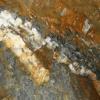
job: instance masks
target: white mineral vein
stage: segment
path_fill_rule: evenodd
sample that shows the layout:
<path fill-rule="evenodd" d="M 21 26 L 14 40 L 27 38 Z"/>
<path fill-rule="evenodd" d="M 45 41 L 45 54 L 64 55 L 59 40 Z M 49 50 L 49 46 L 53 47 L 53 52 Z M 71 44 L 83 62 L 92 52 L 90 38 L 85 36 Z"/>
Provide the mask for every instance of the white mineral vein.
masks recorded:
<path fill-rule="evenodd" d="M 32 27 L 32 23 L 26 20 L 23 22 L 21 18 L 17 17 L 16 19 L 13 15 L 15 15 L 11 13 L 6 10 L 0 12 L 0 41 L 4 42 L 6 47 L 10 49 L 18 58 L 20 62 L 24 64 L 25 68 L 30 74 L 35 81 L 36 83 L 41 84 L 48 81 L 49 79 L 49 70 L 44 68 L 43 64 L 41 63 L 34 53 L 37 49 L 39 49 L 44 45 L 48 46 L 46 47 L 53 50 L 54 49 L 57 47 L 59 47 L 58 43 L 54 41 L 52 41 L 50 37 L 43 38 L 40 33 L 39 33 L 35 27 Z M 59 62 L 57 63 L 62 63 L 67 64 L 71 71 L 72 72 L 76 74 L 81 74 L 79 75 L 88 74 L 91 72 L 83 67 L 82 68 L 74 63 L 69 63 L 69 60 L 67 56 L 62 53 L 55 59 Z M 91 27 L 92 26 L 88 24 L 88 20 L 86 20 L 84 24 L 83 31 L 83 32 L 87 33 Z M 29 48 L 24 40 L 30 41 L 32 46 L 34 47 L 34 50 Z M 20 30 L 23 29 L 27 34 L 24 35 Z M 17 31 L 20 34 L 16 34 Z M 9 28 L 10 27 L 12 28 Z"/>
<path fill-rule="evenodd" d="M 12 15 L 7 11 L 5 10 L 6 11 L 2 11 L 0 14 L 0 41 L 2 41 L 4 43 L 7 48 L 11 49 L 11 50 L 18 58 L 20 62 L 24 64 L 25 68 L 26 69 L 29 74 L 30 72 L 31 77 L 34 79 L 37 84 L 42 84 L 43 82 L 47 82 L 49 79 L 49 70 L 45 69 L 41 63 L 37 58 L 33 52 L 27 47 L 25 42 L 23 40 L 21 36 L 17 34 L 15 34 L 15 32 L 8 28 L 8 27 L 13 25 L 15 29 L 16 28 L 19 26 L 22 26 L 22 20 L 19 18 L 14 19 Z M 40 41 L 41 37 L 40 38 L 39 34 L 35 28 L 33 29 L 34 33 L 34 37 L 36 41 Z M 28 23 L 26 24 L 24 24 L 26 25 L 22 27 L 26 27 Z"/>

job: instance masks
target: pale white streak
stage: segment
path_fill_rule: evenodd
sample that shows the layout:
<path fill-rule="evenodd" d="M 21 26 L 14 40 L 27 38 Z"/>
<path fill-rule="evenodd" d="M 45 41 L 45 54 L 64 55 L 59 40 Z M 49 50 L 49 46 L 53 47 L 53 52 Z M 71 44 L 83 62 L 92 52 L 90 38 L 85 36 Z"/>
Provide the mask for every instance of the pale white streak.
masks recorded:
<path fill-rule="evenodd" d="M 63 16 L 66 14 L 67 10 L 67 8 L 64 8 L 61 13 L 60 15 Z"/>
<path fill-rule="evenodd" d="M 86 76 L 92 73 L 91 70 L 87 69 L 83 66 L 79 66 L 77 62 L 73 62 L 71 65 L 70 63 L 68 67 L 70 68 L 70 69 L 72 73 L 84 76 L 85 75 Z M 77 66 L 77 70 L 76 68 Z"/>
<path fill-rule="evenodd" d="M 32 23 L 26 20 L 24 24 L 24 26 L 30 29 L 32 28 Z"/>
<path fill-rule="evenodd" d="M 47 37 L 45 40 L 46 44 L 47 42 L 47 47 L 51 49 L 54 49 L 59 46 L 57 42 L 53 41 L 52 42 L 50 37 Z"/>
<path fill-rule="evenodd" d="M 86 19 L 84 23 L 82 31 L 85 33 L 86 33 L 90 30 L 91 26 L 91 23 L 90 25 L 88 19 Z"/>
<path fill-rule="evenodd" d="M 2 11 L 1 10 L 0 17 L 0 27 L 3 26 L 8 27 L 6 26 L 10 26 L 10 23 L 15 23 L 13 18 L 10 13 L 6 10 Z"/>
<path fill-rule="evenodd" d="M 80 75 L 88 75 L 92 73 L 92 71 L 87 69 L 83 66 L 81 70 L 80 71 Z"/>
<path fill-rule="evenodd" d="M 43 67 L 43 66 L 40 61 L 36 58 L 35 54 L 32 55 L 32 51 L 28 48 L 26 47 L 24 42 L 20 36 L 18 35 L 12 34 L 14 33 L 8 33 L 10 34 L 6 34 L 4 39 L 3 42 L 4 42 L 6 47 L 11 49 L 12 52 L 19 58 L 20 62 L 24 64 L 26 66 L 25 69 L 31 74 L 33 78 L 38 84 L 42 84 L 43 82 L 47 81 L 47 80 L 49 76 L 49 71 Z"/>
<path fill-rule="evenodd" d="M 12 26 L 13 24 L 13 27 L 11 28 L 17 29 L 22 26 L 27 32 L 28 29 L 29 34 L 32 33 L 33 35 L 33 37 L 36 43 L 42 43 L 43 40 L 40 34 L 36 29 L 37 28 L 32 28 L 32 30 L 27 27 L 31 27 L 30 23 L 28 21 L 26 24 L 22 25 L 22 19 L 18 17 L 15 20 L 13 17 L 9 12 L 5 10 L 0 13 L 0 41 L 2 41 L 5 45 L 7 48 L 11 49 L 11 50 L 15 55 L 16 56 L 17 56 L 20 62 L 24 64 L 25 67 L 24 67 L 31 76 L 35 81 L 37 84 L 41 84 L 48 81 L 49 79 L 49 70 L 44 68 L 44 66 L 42 64 L 33 52 L 27 47 L 25 42 L 24 42 L 22 37 L 20 35 L 16 34 L 15 33 L 15 32 L 8 28 L 10 27 L 7 26 Z M 4 26 L 4 27 L 2 31 L 2 26 Z"/>
<path fill-rule="evenodd" d="M 68 66 L 70 69 L 72 73 L 77 74 L 77 73 L 73 65 L 74 64 L 69 64 L 69 66 Z"/>
<path fill-rule="evenodd" d="M 15 21 L 15 25 L 14 23 L 15 26 L 20 26 L 22 23 L 22 19 L 18 17 L 17 17 Z"/>

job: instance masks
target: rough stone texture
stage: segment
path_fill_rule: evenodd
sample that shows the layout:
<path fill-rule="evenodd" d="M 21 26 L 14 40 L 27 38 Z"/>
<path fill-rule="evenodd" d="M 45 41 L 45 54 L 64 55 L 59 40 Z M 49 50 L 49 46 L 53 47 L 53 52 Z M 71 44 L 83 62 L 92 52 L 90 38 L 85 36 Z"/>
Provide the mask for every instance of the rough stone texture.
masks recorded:
<path fill-rule="evenodd" d="M 0 95 L 1 100 L 4 98 L 11 98 L 10 100 L 48 100 L 84 100 L 99 100 L 99 97 L 94 97 L 97 95 L 95 91 L 95 89 L 91 88 L 92 84 L 90 80 L 89 79 L 80 77 L 73 74 L 71 74 L 71 73 L 67 66 L 61 64 L 55 63 L 54 62 L 52 68 L 51 73 L 51 77 L 48 83 L 47 83 L 42 86 L 38 86 L 30 79 L 31 78 L 19 69 L 16 61 L 15 61 L 9 52 L 8 54 L 6 50 L 4 53 L 6 54 L 4 58 L 2 59 L 7 60 L 9 57 L 9 63 L 13 65 L 9 66 L 5 65 L 4 66 L 2 62 L 0 68 L 1 68 L 0 73 L 2 76 L 1 75 L 0 85 L 1 83 L 0 87 L 4 87 L 0 90 L 1 91 Z M 1 93 L 6 90 L 6 92 L 3 93 L 5 94 L 1 94 Z M 13 59 L 13 63 L 12 64 L 12 59 Z M 8 100 L 10 99 L 6 99 Z M 6 75 L 8 76 L 5 76 Z M 7 92 L 7 95 L 6 93 Z M 91 93 L 88 93 L 89 92 Z"/>
<path fill-rule="evenodd" d="M 56 59 L 51 61 L 50 62 L 50 65 L 52 61 L 52 66 L 49 67 L 50 73 L 50 81 L 40 86 L 38 86 L 35 82 L 30 76 L 26 69 L 23 69 L 24 65 L 18 60 L 13 52 L 5 46 L 5 44 L 0 41 L 0 100 L 100 100 L 100 98 L 97 93 L 97 92 L 94 87 L 91 80 L 86 76 L 82 76 L 74 74 L 73 75 L 71 71 L 66 64 L 61 64 L 56 61 Z M 100 51 L 99 53 L 100 47 L 95 44 L 97 46 L 91 45 L 94 47 L 88 47 L 91 42 L 92 44 L 90 37 L 91 39 L 92 35 L 88 38 L 88 35 L 86 38 L 85 36 L 82 32 L 82 28 L 84 24 L 84 17 L 77 13 L 72 10 L 69 10 L 65 8 L 65 5 L 64 0 L 54 0 L 50 2 L 45 0 L 44 0 L 40 2 L 40 0 L 34 0 L 33 4 L 31 1 L 32 0 L 28 0 L 32 3 L 26 3 L 30 8 L 26 10 L 27 7 L 23 4 L 23 1 L 17 0 L 9 2 L 8 0 L 0 0 L 0 6 L 7 5 L 6 8 L 10 8 L 10 11 L 13 7 L 13 10 L 17 12 L 19 11 L 21 16 L 22 15 L 36 18 L 36 21 L 32 20 L 34 24 L 33 26 L 38 29 L 41 34 L 45 37 L 44 33 L 48 33 L 51 32 L 55 33 L 50 37 L 54 37 L 52 39 L 56 41 L 55 36 L 56 38 L 56 32 L 61 32 L 63 31 L 67 34 L 64 34 L 64 38 L 58 36 L 58 40 L 60 40 L 56 42 L 61 45 L 60 46 L 57 50 L 65 53 L 72 62 L 76 61 L 81 65 L 84 67 L 88 68 L 94 72 L 96 76 L 97 75 L 98 79 L 100 78 L 99 71 L 100 66 L 99 68 Z M 85 10 L 83 10 L 79 9 L 81 11 L 79 12 L 84 11 L 89 18 L 96 19 L 93 21 L 95 21 L 99 20 L 99 15 L 98 13 L 99 9 L 99 3 L 95 2 L 99 2 L 99 0 L 95 1 L 91 4 L 90 0 L 86 1 L 77 0 L 71 1 L 73 0 L 68 0 L 68 5 L 74 8 L 76 5 L 75 9 L 81 8 Z M 38 45 L 34 43 L 32 48 L 32 41 L 24 37 L 22 37 L 25 41 L 28 47 L 32 50 L 33 50 L 34 45 Z M 100 36 L 96 34 L 94 34 L 94 29 L 90 32 L 94 35 L 92 39 L 93 40 L 94 39 L 96 43 L 100 43 Z M 43 50 L 44 50 L 44 48 L 40 50 L 40 51 L 36 52 L 38 55 L 38 52 L 40 53 L 44 60 L 45 60 L 45 54 Z M 94 2 L 96 5 L 98 10 L 93 10 L 94 6 L 92 7 L 91 5 L 94 4 Z M 84 9 L 87 8 L 88 7 L 84 6 L 87 2 L 90 6 L 87 11 Z M 91 12 L 91 11 L 98 11 L 91 18 Z M 43 31 L 44 25 L 48 27 L 46 28 L 51 30 L 48 31 Z M 85 23 L 86 33 L 89 29 L 86 27 L 90 23 Z M 67 10 L 69 11 L 69 15 L 65 16 Z M 77 4 L 79 5 L 83 4 L 83 6 L 85 7 L 77 6 Z M 76 21 L 76 22 L 73 26 L 72 21 Z M 76 20 L 76 16 L 78 16 L 79 20 Z M 65 29 L 67 28 L 66 27 L 70 29 L 70 31 Z M 75 6 L 74 2 L 78 2 Z M 48 7 L 52 7 L 51 11 Z M 50 55 L 50 60 L 53 58 Z M 44 10 L 45 7 L 49 9 Z M 61 12 L 61 17 L 59 17 L 59 16 Z M 21 18 L 25 19 L 25 16 Z M 45 61 L 44 61 L 43 62 L 46 66 Z M 48 16 L 48 11 L 50 12 L 49 14 Z M 40 22 L 37 22 L 37 18 L 38 20 Z M 94 82 L 95 80 L 97 78 L 94 78 Z M 92 10 L 89 10 L 90 7 L 90 9 L 92 8 Z M 48 54 L 46 57 L 49 57 Z M 36 56 L 39 58 L 39 55 Z M 77 35 L 77 33 L 79 34 L 81 35 Z M 50 54 L 52 54 L 52 52 L 50 52 Z M 55 8 L 60 7 L 57 9 Z M 93 75 L 92 78 L 90 79 L 93 79 Z M 34 7 L 32 6 L 35 5 Z M 40 12 L 43 11 L 42 13 Z M 59 21 L 60 18 L 60 23 Z M 67 32 L 64 31 L 66 30 Z"/>

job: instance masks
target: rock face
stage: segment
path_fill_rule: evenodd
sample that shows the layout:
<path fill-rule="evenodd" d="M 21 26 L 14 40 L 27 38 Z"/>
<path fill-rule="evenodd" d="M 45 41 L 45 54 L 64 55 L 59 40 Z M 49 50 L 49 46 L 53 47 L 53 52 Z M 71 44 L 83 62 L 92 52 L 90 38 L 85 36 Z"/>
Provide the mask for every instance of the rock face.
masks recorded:
<path fill-rule="evenodd" d="M 61 14 L 61 25 L 56 21 L 51 18 L 51 20 L 47 17 L 38 17 L 37 19 L 48 22 L 47 26 L 51 29 L 49 31 L 44 31 L 49 33 L 46 34 L 41 31 L 41 26 L 45 25 L 40 21 L 38 27 L 34 24 L 38 24 L 34 18 L 30 21 L 25 17 L 21 16 L 14 12 L 11 12 L 7 10 L 1 9 L 0 14 L 0 100 L 100 100 L 100 98 L 91 80 L 93 74 L 97 77 L 93 79 L 95 80 L 100 78 L 99 69 L 99 62 L 100 56 L 99 58 L 100 52 L 99 41 L 96 41 L 94 30 L 89 22 L 89 20 L 75 13 L 74 11 L 70 10 L 68 14 L 64 15 L 68 9 L 64 8 Z M 75 19 L 79 18 L 80 21 L 82 17 L 82 20 L 81 24 Z M 56 28 L 58 24 L 61 29 Z M 14 1 L 20 4 L 19 0 Z M 0 3 L 3 4 L 4 1 L 1 1 Z M 73 18 L 70 20 L 69 16 Z M 67 21 L 64 23 L 65 19 Z M 50 32 L 55 32 L 53 34 Z"/>

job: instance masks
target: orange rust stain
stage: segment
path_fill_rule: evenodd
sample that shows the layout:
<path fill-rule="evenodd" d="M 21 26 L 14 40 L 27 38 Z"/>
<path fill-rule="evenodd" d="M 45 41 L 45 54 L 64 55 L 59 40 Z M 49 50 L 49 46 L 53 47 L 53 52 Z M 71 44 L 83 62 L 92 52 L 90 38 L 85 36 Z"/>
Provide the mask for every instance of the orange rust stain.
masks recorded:
<path fill-rule="evenodd" d="M 10 11 L 14 11 L 19 13 L 20 15 L 24 15 L 24 16 L 28 14 L 27 11 L 26 4 L 25 6 L 24 0 L 0 0 L 0 6 L 10 10 Z"/>
<path fill-rule="evenodd" d="M 74 1 L 75 5 L 81 4 L 83 3 L 83 5 L 87 3 L 84 2 L 81 2 L 77 0 L 71 1 L 66 2 L 66 0 L 49 0 L 51 1 L 44 0 L 40 1 L 42 0 L 28 0 L 27 2 L 24 0 L 13 0 L 15 1 L 11 0 L 10 1 L 8 0 L 0 0 L 0 4 L 1 6 L 5 6 L 6 8 L 10 8 L 10 10 L 16 11 L 16 10 L 18 11 L 20 15 L 31 17 L 31 18 L 34 17 L 38 20 L 43 21 L 43 22 L 48 28 L 47 32 L 44 33 L 46 33 L 50 32 L 57 33 L 62 36 L 64 36 L 64 31 L 65 33 L 66 28 L 71 28 L 75 31 L 81 34 L 80 35 L 80 36 L 84 36 L 85 35 L 82 31 L 82 30 L 84 23 L 85 19 L 87 18 L 84 14 L 83 12 L 83 14 L 78 12 L 78 10 L 74 10 L 74 8 L 72 7 L 72 8 L 68 6 L 66 5 L 70 5 L 71 7 L 71 2 L 72 4 L 73 7 L 73 3 Z M 100 34 L 96 32 L 96 29 L 94 32 L 94 29 L 92 30 L 88 33 L 93 35 L 89 35 L 88 38 L 91 39 L 92 37 L 92 40 L 99 44 L 100 42 Z M 62 16 L 60 15 L 65 8 L 64 15 Z M 97 3 L 94 1 L 93 0 L 94 4 L 98 7 Z M 92 3 L 88 2 L 86 2 L 90 4 Z"/>
<path fill-rule="evenodd" d="M 81 14 L 78 14 L 76 11 L 72 10 L 68 10 L 66 15 L 62 17 L 61 18 L 61 27 L 63 30 L 63 27 L 69 27 L 67 28 L 71 27 L 75 30 L 80 33 L 81 31 L 82 33 L 82 30 L 84 22 L 85 17 Z"/>
<path fill-rule="evenodd" d="M 92 72 L 89 76 L 90 80 L 91 79 L 95 89 L 96 89 L 100 97 L 100 81 L 98 80 L 96 80 L 96 75 L 93 73 Z"/>
<path fill-rule="evenodd" d="M 7 96 L 8 96 L 8 93 L 6 92 L 8 92 L 5 88 L 1 87 L 0 88 L 0 99 L 2 99 Z"/>
<path fill-rule="evenodd" d="M 79 98 L 77 99 L 81 99 L 86 100 L 84 99 L 93 100 L 100 100 L 100 97 L 97 92 L 93 85 L 91 80 L 89 78 L 76 75 L 72 74 L 71 75 L 71 84 L 75 93 L 76 93 L 77 97 L 78 97 L 79 94 Z"/>
<path fill-rule="evenodd" d="M 86 95 L 87 96 L 88 96 L 90 100 L 99 100 L 100 98 L 92 83 L 93 82 L 88 82 L 91 81 L 85 78 L 81 78 L 79 79 L 80 81 L 80 85 L 82 89 Z M 91 92 L 89 94 L 87 91 L 87 90 Z M 91 89 L 91 87 L 92 87 L 92 88 Z"/>
<path fill-rule="evenodd" d="M 97 91 L 100 97 L 100 81 L 96 80 L 92 80 L 93 82 L 93 84 Z"/>
<path fill-rule="evenodd" d="M 39 60 L 39 62 L 40 60 L 46 69 L 51 69 L 51 66 L 53 57 L 52 53 L 53 54 L 52 50 L 51 50 L 44 46 L 44 47 L 41 48 L 35 51 L 36 58 L 37 57 Z"/>

